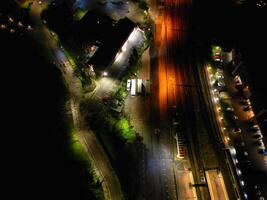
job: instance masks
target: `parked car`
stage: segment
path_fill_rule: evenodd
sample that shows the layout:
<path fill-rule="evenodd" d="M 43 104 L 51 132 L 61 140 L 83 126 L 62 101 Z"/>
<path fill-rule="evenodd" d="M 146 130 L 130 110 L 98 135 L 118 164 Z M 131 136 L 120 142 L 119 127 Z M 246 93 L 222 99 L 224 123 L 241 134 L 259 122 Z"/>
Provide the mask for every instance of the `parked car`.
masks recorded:
<path fill-rule="evenodd" d="M 250 106 L 250 102 L 247 100 L 241 100 L 239 103 L 242 105 L 246 106 Z"/>
<path fill-rule="evenodd" d="M 254 131 L 258 131 L 260 129 L 259 126 L 260 125 L 254 125 L 251 127 L 249 128 Z"/>
<path fill-rule="evenodd" d="M 224 87 L 225 86 L 225 82 L 223 80 L 219 80 L 218 83 L 219 88 L 220 87 Z"/>
<path fill-rule="evenodd" d="M 240 76 L 236 75 L 238 76 L 235 76 L 234 80 L 236 85 L 241 85 L 242 83 Z"/>
<path fill-rule="evenodd" d="M 259 149 L 258 153 L 259 152 L 261 154 L 265 155 L 266 157 L 267 153 L 266 149 Z"/>
<path fill-rule="evenodd" d="M 233 133 L 237 134 L 242 132 L 241 128 L 236 127 L 233 129 Z"/>
<path fill-rule="evenodd" d="M 258 146 L 264 146 L 264 144 L 261 138 L 260 140 L 258 140 L 254 143 Z"/>
<path fill-rule="evenodd" d="M 251 111 L 252 109 L 252 107 L 251 106 L 247 106 L 242 110 L 247 111 Z"/>
<path fill-rule="evenodd" d="M 247 121 L 248 124 L 252 126 L 256 124 L 256 121 L 254 117 L 252 118 L 251 118 L 248 120 Z"/>
<path fill-rule="evenodd" d="M 265 146 L 263 145 L 264 146 L 259 146 L 258 149 L 260 150 L 261 149 L 265 150 Z"/>
<path fill-rule="evenodd" d="M 231 107 L 227 107 L 226 110 L 230 112 L 234 112 L 234 109 Z"/>
<path fill-rule="evenodd" d="M 261 134 L 256 134 L 252 136 L 254 137 L 252 138 L 258 139 L 258 140 L 263 138 Z"/>

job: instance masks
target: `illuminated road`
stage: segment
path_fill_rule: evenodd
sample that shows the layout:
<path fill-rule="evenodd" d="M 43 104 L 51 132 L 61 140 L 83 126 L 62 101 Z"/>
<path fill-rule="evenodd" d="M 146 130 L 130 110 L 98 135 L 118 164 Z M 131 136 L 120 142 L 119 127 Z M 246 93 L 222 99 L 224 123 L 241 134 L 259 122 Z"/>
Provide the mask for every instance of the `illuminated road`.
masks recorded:
<path fill-rule="evenodd" d="M 188 0 L 167 0 L 157 14 L 152 14 L 155 19 L 155 38 L 154 45 L 157 57 L 156 65 L 153 77 L 155 95 L 153 96 L 154 100 L 154 108 L 158 116 L 159 121 L 164 130 L 165 137 L 168 138 L 168 151 L 172 151 L 173 147 L 173 137 L 176 131 L 169 131 L 166 127 L 170 128 L 171 115 L 174 105 L 177 105 L 178 112 L 181 114 L 181 118 L 184 122 L 182 131 L 188 141 L 186 152 L 186 162 L 181 165 L 184 172 L 182 182 L 180 177 L 176 179 L 176 190 L 178 199 L 194 198 L 205 199 L 210 199 L 210 197 L 207 186 L 181 190 L 179 189 L 185 185 L 201 183 L 200 176 L 200 172 L 203 168 L 199 153 L 197 137 L 196 122 L 196 101 L 198 101 L 198 92 L 196 86 L 194 66 L 194 60 L 193 49 L 191 41 L 190 31 L 192 1 Z M 175 178 L 179 173 L 179 169 L 176 164 L 173 169 Z M 187 169 L 191 169 L 189 172 L 185 173 Z"/>

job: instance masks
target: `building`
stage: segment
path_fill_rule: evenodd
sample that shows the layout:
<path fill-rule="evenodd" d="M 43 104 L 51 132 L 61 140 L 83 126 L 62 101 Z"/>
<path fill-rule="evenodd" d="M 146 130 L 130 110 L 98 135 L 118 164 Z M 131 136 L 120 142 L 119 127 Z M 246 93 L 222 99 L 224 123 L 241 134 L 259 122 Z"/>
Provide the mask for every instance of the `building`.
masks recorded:
<path fill-rule="evenodd" d="M 100 71 L 107 67 L 115 58 L 117 53 L 122 47 L 125 42 L 136 26 L 136 24 L 127 18 L 122 19 L 118 21 L 115 21 L 108 17 L 108 16 L 96 11 L 88 11 L 88 13 L 74 26 L 73 33 L 75 40 L 79 42 L 84 48 L 89 48 L 86 46 L 92 45 L 97 47 L 97 49 L 92 56 L 88 61 L 88 65 L 93 65 L 95 71 Z"/>

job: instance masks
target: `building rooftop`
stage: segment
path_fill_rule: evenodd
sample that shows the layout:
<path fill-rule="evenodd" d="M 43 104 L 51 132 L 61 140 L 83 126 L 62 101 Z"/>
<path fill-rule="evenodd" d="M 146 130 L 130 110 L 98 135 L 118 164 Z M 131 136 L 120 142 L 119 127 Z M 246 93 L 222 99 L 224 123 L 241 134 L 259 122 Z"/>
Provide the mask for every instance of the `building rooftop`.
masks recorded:
<path fill-rule="evenodd" d="M 118 21 L 114 21 L 106 15 L 103 14 L 96 11 L 89 11 L 74 27 L 74 34 L 75 40 L 77 40 L 81 43 L 85 45 L 93 42 L 97 43 L 98 49 L 93 56 L 87 63 L 94 65 L 96 70 L 98 69 L 102 69 L 108 65 L 114 58 L 119 50 L 127 39 L 130 34 L 133 30 L 136 24 L 127 18 L 124 18 Z"/>

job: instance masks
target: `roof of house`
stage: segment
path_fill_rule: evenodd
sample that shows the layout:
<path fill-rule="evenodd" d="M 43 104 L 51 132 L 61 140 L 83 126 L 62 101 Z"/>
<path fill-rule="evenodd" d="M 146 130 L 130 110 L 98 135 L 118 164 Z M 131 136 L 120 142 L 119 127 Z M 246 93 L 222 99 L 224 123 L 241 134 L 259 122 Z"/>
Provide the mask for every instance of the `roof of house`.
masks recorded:
<path fill-rule="evenodd" d="M 77 41 L 84 43 L 89 43 L 98 41 L 97 45 L 99 48 L 95 53 L 88 63 L 92 64 L 98 68 L 102 68 L 107 66 L 114 58 L 116 54 L 127 39 L 130 34 L 133 30 L 136 24 L 127 18 L 124 18 L 118 21 L 113 20 L 107 16 L 97 11 L 89 11 L 74 27 L 74 36 Z"/>

